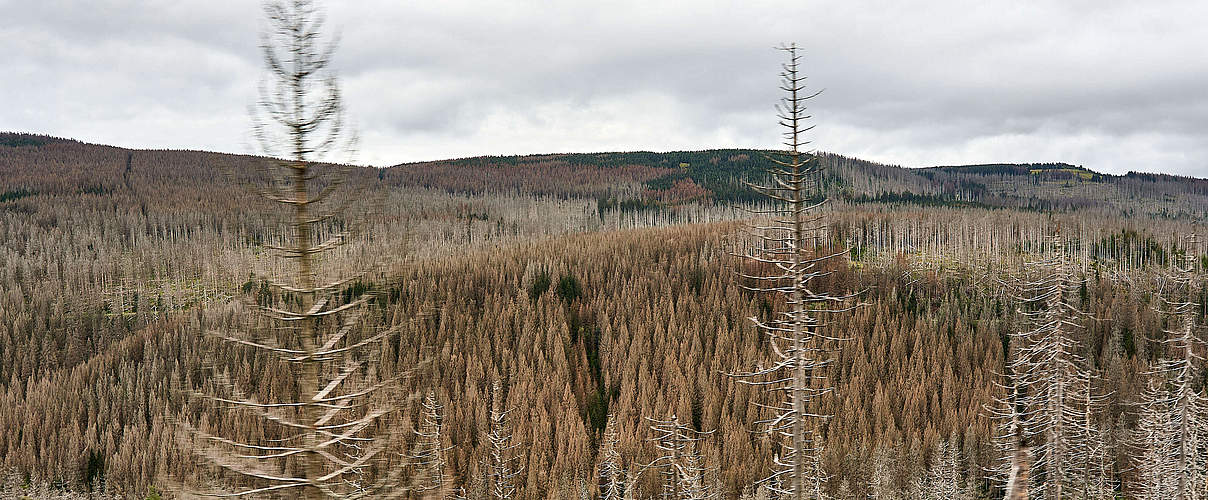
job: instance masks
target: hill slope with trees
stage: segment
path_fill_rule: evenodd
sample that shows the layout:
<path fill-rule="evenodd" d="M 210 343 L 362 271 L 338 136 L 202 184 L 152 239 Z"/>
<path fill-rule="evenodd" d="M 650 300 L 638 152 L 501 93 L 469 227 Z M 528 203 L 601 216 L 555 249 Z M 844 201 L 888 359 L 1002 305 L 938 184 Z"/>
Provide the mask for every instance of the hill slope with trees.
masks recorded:
<path fill-rule="evenodd" d="M 772 361 L 764 339 L 745 318 L 766 318 L 784 305 L 738 287 L 743 264 L 729 257 L 743 241 L 734 222 L 686 223 L 687 212 L 737 218 L 713 204 L 743 200 L 737 176 L 749 175 L 759 152 L 737 150 L 662 154 L 565 155 L 452 161 L 443 166 L 351 169 L 346 187 L 363 196 L 357 207 L 371 214 L 347 252 L 331 257 L 332 266 L 359 264 L 363 255 L 404 255 L 336 295 L 345 299 L 376 292 L 367 326 L 409 326 L 382 354 L 384 375 L 430 358 L 430 370 L 403 387 L 410 394 L 432 393 L 441 407 L 449 483 L 473 491 L 483 485 L 492 401 L 507 409 L 521 467 L 516 498 L 565 498 L 596 487 L 591 479 L 606 440 L 627 476 L 658 456 L 645 419 L 676 415 L 693 431 L 717 430 L 698 447 L 710 481 L 727 499 L 742 496 L 765 471 L 776 447 L 750 427 L 766 413 L 750 402 L 772 402 L 760 391 L 734 383 L 727 374 Z M 1182 236 L 1205 233 L 1198 220 L 1141 210 L 1163 200 L 1151 195 L 1173 184 L 1171 206 L 1191 206 L 1201 181 L 1139 175 L 1083 179 L 1084 171 L 1064 165 L 950 167 L 912 171 L 828 155 L 836 197 L 825 233 L 834 246 L 851 246 L 851 257 L 818 284 L 837 296 L 858 289 L 866 306 L 835 318 L 833 328 L 847 336 L 827 374 L 837 394 L 820 409 L 834 416 L 823 428 L 829 492 L 842 498 L 909 498 L 921 482 L 954 478 L 977 495 L 994 496 L 994 422 L 983 409 L 1003 395 L 997 377 L 1006 367 L 1009 334 L 1022 326 L 1014 311 L 1026 307 L 1001 286 L 1055 233 L 1085 266 L 1072 300 L 1093 319 L 1078 334 L 1079 354 L 1103 374 L 1097 389 L 1112 396 L 1090 416 L 1108 438 L 1113 487 L 1131 496 L 1145 482 L 1131 452 L 1149 366 L 1164 357 L 1173 319 L 1157 309 L 1166 268 L 1189 251 Z M 252 421 L 225 421 L 220 410 L 191 403 L 183 391 L 215 389 L 206 374 L 216 370 L 252 387 L 263 399 L 289 390 L 288 375 L 263 356 L 201 336 L 202 326 L 232 324 L 243 308 L 289 300 L 250 276 L 283 221 L 250 215 L 263 212 L 247 184 L 256 180 L 258 158 L 201 152 L 130 150 L 38 136 L 6 134 L 0 152 L 0 459 L 17 482 L 134 496 L 178 478 L 239 482 L 198 466 L 172 429 L 181 416 L 237 439 L 261 437 L 266 430 Z M 995 206 L 993 187 L 1020 185 L 1053 200 L 1050 208 Z M 1135 190 L 1132 212 L 1121 212 L 1111 200 L 1076 202 L 1058 195 L 1078 190 Z M 411 400 L 381 425 L 408 430 L 420 427 L 420 400 Z M 394 465 L 414 449 L 416 433 L 399 432 Z M 652 474 L 633 482 L 648 494 L 658 490 Z M 461 170 L 499 170 L 472 181 Z M 679 216 L 616 218 L 644 211 Z M 603 439 L 612 415 L 614 439 Z M 1203 391 L 1203 374 L 1188 383 Z"/>

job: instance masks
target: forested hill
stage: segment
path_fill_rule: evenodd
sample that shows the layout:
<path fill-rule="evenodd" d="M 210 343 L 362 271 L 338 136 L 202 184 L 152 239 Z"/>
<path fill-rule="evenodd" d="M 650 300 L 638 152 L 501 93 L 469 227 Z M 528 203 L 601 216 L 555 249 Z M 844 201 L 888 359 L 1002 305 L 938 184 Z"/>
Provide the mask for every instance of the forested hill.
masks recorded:
<path fill-rule="evenodd" d="M 594 199 L 598 209 L 653 210 L 688 203 L 745 203 L 762 199 L 744 181 L 759 182 L 761 171 L 770 165 L 765 152 L 743 148 L 660 153 L 639 152 L 480 157 L 398 165 L 378 170 L 356 168 L 352 182 L 380 187 L 420 186 L 456 193 L 504 193 Z M 1022 164 L 994 164 L 910 168 L 881 164 L 830 153 L 820 153 L 828 167 L 824 183 L 832 199 L 850 204 L 903 204 L 923 206 L 1010 208 L 1039 211 L 1091 211 L 1103 215 L 1198 219 L 1208 216 L 1208 180 L 1162 174 L 1130 173 L 1119 177 L 1064 163 Z M 193 151 L 123 149 L 34 134 L 0 133 L 0 204 L 37 194 L 111 193 L 117 190 L 134 190 L 141 181 L 182 190 L 203 182 L 211 192 L 230 188 L 219 167 L 236 172 L 256 172 L 255 157 Z"/>
<path fill-rule="evenodd" d="M 719 150 L 681 153 L 624 153 L 464 159 L 377 169 L 353 168 L 333 204 L 345 209 L 320 228 L 325 235 L 352 228 L 346 245 L 324 257 L 330 272 L 378 267 L 331 297 L 342 305 L 370 289 L 375 295 L 357 332 L 401 324 L 400 341 L 381 352 L 383 377 L 401 377 L 400 395 L 433 391 L 443 403 L 450 484 L 483 488 L 490 440 L 485 435 L 494 382 L 504 380 L 523 474 L 517 500 L 563 500 L 592 473 L 612 413 L 620 456 L 633 473 L 660 457 L 646 418 L 681 414 L 694 430 L 717 429 L 700 448 L 723 499 L 736 500 L 770 469 L 777 443 L 751 426 L 772 416 L 773 396 L 724 374 L 772 364 L 772 349 L 746 318 L 772 319 L 784 304 L 737 281 L 762 267 L 731 260 L 741 211 L 711 205 L 752 199 L 742 183 L 767 162 L 756 150 Z M 295 295 L 273 291 L 271 248 L 290 235 L 289 221 L 250 188 L 267 186 L 261 158 L 194 151 L 134 150 L 26 134 L 0 134 L 0 498 L 35 496 L 31 485 L 142 498 L 153 484 L 219 480 L 246 486 L 239 477 L 216 475 L 174 432 L 174 422 L 193 420 L 239 440 L 290 438 L 190 396 L 228 379 L 244 384 L 255 401 L 271 401 L 296 389 L 296 380 L 270 356 L 202 333 L 243 330 L 252 320 L 247 311 L 294 303 Z M 849 336 L 826 367 L 839 399 L 826 398 L 822 464 L 837 498 L 924 498 L 907 490 L 934 469 L 941 446 L 985 499 L 995 490 L 985 473 L 998 458 L 987 408 L 999 395 L 1009 335 L 1018 330 L 1019 297 L 1000 286 L 1058 229 L 1088 273 L 1069 296 L 1087 313 L 1081 351 L 1097 370 L 1107 405 L 1094 416 L 1120 492 L 1130 495 L 1142 485 L 1126 438 L 1136 432 L 1144 378 L 1168 341 L 1156 277 L 1187 250 L 1181 237 L 1205 232 L 1199 221 L 1119 217 L 1127 206 L 1137 215 L 1204 205 L 1203 181 L 1160 176 L 1106 176 L 1067 165 L 988 165 L 911 170 L 825 154 L 831 168 L 824 182 L 837 200 L 826 229 L 848 248 L 849 265 L 827 262 L 815 284 L 836 298 L 860 289 L 865 306 L 835 319 L 834 330 Z M 413 448 L 418 401 L 399 399 L 386 467 L 397 466 Z M 659 491 L 651 473 L 635 481 L 644 491 Z M 1041 204 L 1079 212 L 1049 216 Z M 1037 210 L 981 209 L 996 204 Z M 421 365 L 424 376 L 404 377 Z"/>
<path fill-rule="evenodd" d="M 887 203 L 932 206 L 1002 207 L 1044 211 L 1094 210 L 1105 215 L 1201 218 L 1208 214 L 1208 179 L 1130 172 L 1119 177 L 1064 163 L 994 164 L 908 168 L 877 163 L 832 153 L 820 153 L 828 167 L 825 184 L 832 198 L 851 203 Z M 761 172 L 771 164 L 766 151 L 743 149 L 721 149 L 662 153 L 642 152 L 479 157 L 398 165 L 384 170 L 383 178 L 395 183 L 419 185 L 462 193 L 524 191 L 548 195 L 596 197 L 601 204 L 637 208 L 698 201 L 738 203 L 762 199 L 742 181 L 758 181 Z"/>

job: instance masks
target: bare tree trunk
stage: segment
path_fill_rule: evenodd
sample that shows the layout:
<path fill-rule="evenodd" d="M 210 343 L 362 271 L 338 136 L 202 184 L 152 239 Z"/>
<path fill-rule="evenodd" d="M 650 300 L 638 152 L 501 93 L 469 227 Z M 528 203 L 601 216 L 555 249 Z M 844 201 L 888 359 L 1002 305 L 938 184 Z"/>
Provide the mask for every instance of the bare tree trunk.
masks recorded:
<path fill-rule="evenodd" d="M 504 395 L 499 382 L 494 381 L 492 391 L 492 408 L 490 414 L 490 427 L 488 437 L 490 448 L 489 452 L 488 477 L 490 484 L 490 497 L 495 500 L 509 500 L 515 497 L 517 488 L 513 481 L 521 472 L 520 466 L 515 465 L 519 458 L 514 456 L 515 450 L 519 445 L 512 442 L 512 432 L 509 417 L 510 410 L 504 400 Z"/>
<path fill-rule="evenodd" d="M 295 250 L 297 257 L 297 281 L 300 285 L 301 311 L 310 311 L 314 303 L 314 274 L 312 270 L 312 248 L 311 225 L 308 221 L 309 215 L 308 165 L 303 150 L 304 135 L 295 131 L 295 144 L 293 185 L 294 203 L 294 229 L 296 236 Z M 299 392 L 306 401 L 315 398 L 319 390 L 319 367 L 317 363 L 304 363 L 299 381 Z M 309 450 L 318 450 L 321 442 L 316 426 L 320 416 L 320 408 L 312 405 L 303 406 L 302 421 L 308 425 L 303 447 Z M 304 352 L 312 353 L 317 350 L 316 334 L 313 321 L 303 320 L 300 332 L 299 344 Z M 303 455 L 305 476 L 312 486 L 323 474 L 320 458 L 309 453 Z M 294 99 L 296 108 L 301 112 L 302 89 L 300 78 L 294 81 Z M 317 499 L 323 496 L 318 488 L 304 488 L 303 493 L 305 498 Z M 295 120 L 301 120 L 302 116 L 295 116 Z"/>
<path fill-rule="evenodd" d="M 616 449 L 619 445 L 619 435 L 615 415 L 610 414 L 606 426 L 601 448 L 601 460 L 599 466 L 598 482 L 600 483 L 600 500 L 621 500 L 625 494 L 626 482 L 622 466 L 620 452 Z"/>
<path fill-rule="evenodd" d="M 704 500 L 715 499 L 719 493 L 706 481 L 707 469 L 702 462 L 698 445 L 715 431 L 700 432 L 681 423 L 678 416 L 673 415 L 662 420 L 647 418 L 653 435 L 650 439 L 663 454 L 648 464 L 642 465 L 642 470 L 656 469 L 663 475 L 663 490 L 662 497 L 667 500 Z"/>
<path fill-rule="evenodd" d="M 1166 331 L 1166 339 L 1160 341 L 1168 350 L 1150 371 L 1151 383 L 1144 393 L 1137 437 L 1141 454 L 1138 464 L 1143 480 L 1142 490 L 1147 497 L 1171 496 L 1180 500 L 1199 500 L 1203 491 L 1196 491 L 1197 485 L 1207 480 L 1208 456 L 1203 441 L 1208 435 L 1208 414 L 1194 386 L 1201 372 L 1203 359 L 1197 352 L 1208 348 L 1199 334 L 1197 320 L 1200 305 L 1193 300 L 1203 285 L 1194 256 L 1199 254 L 1197 242 L 1191 237 L 1182 262 L 1174 264 L 1172 273 L 1163 280 L 1161 302 L 1166 309 L 1157 311 L 1178 320 L 1179 328 Z"/>
<path fill-rule="evenodd" d="M 1064 244 L 1057 235 L 1050 238 L 1049 253 L 1036 261 L 1024 263 L 1027 276 L 1018 279 L 1016 297 L 1020 305 L 1019 313 L 1024 321 L 1024 327 L 1011 333 L 1012 345 L 1008 365 L 1013 381 L 1008 398 L 1010 407 L 1000 411 L 995 417 L 1011 419 L 1006 451 L 1016 446 L 1015 455 L 1025 447 L 1029 449 L 1029 468 L 1035 461 L 1035 467 L 1044 472 L 1036 487 L 1046 499 L 1063 500 L 1067 492 L 1067 483 L 1075 481 L 1076 465 L 1087 460 L 1088 447 L 1083 446 L 1094 430 L 1081 428 L 1089 419 L 1088 414 L 1093 408 L 1081 406 L 1077 400 L 1080 384 L 1092 385 L 1093 377 L 1085 367 L 1087 363 L 1078 353 L 1080 348 L 1072 333 L 1081 328 L 1080 320 L 1085 315 L 1074 306 L 1071 299 L 1081 281 L 1076 280 Z M 1028 304 L 1044 304 L 1039 310 L 1029 310 Z M 1014 461 L 1009 472 L 1019 481 Z M 1028 489 L 1028 485 L 1015 483 L 1014 487 Z M 1000 431 L 1008 429 L 1000 424 Z"/>
<path fill-rule="evenodd" d="M 1005 500 L 1028 500 L 1030 461 L 1030 449 L 1026 447 L 1020 447 L 1012 458 L 1010 476 L 1007 482 Z"/>
<path fill-rule="evenodd" d="M 832 296 L 812 289 L 810 281 L 831 273 L 823 266 L 832 259 L 846 256 L 847 250 L 835 251 L 818 241 L 826 241 L 828 228 L 822 207 L 826 200 L 821 177 L 822 164 L 817 154 L 802 152 L 807 117 L 804 103 L 818 94 L 803 94 L 805 78 L 799 74 L 800 57 L 794 44 L 780 48 L 788 53 L 788 62 L 783 65 L 781 88 L 786 94 L 777 108 L 786 148 L 778 158 L 767 157 L 772 164 L 763 183 L 747 185 L 771 199 L 773 207 L 755 213 L 768 216 L 767 224 L 751 227 L 758 247 L 741 255 L 760 271 L 742 275 L 744 289 L 781 295 L 787 303 L 787 310 L 767 319 L 750 318 L 767 336 L 777 359 L 772 367 L 737 375 L 744 379 L 771 378 L 762 380 L 740 380 L 741 383 L 766 386 L 769 391 L 786 399 L 775 407 L 778 416 L 758 423 L 768 426 L 764 431 L 782 438 L 783 451 L 775 460 L 775 470 L 763 483 L 776 485 L 775 492 L 793 500 L 804 500 L 818 496 L 826 478 L 817 460 L 821 450 L 822 423 L 828 418 L 812 408 L 817 398 L 830 392 L 830 387 L 814 387 L 819 374 L 830 362 L 831 344 L 844 338 L 822 332 L 822 316 L 851 310 L 848 300 L 856 295 Z"/>
<path fill-rule="evenodd" d="M 319 243 L 315 238 L 342 209 L 324 201 L 344 180 L 313 163 L 328 154 L 350 151 L 354 140 L 343 127 L 343 106 L 335 77 L 326 72 L 335 44 L 322 46 L 320 30 L 324 20 L 310 0 L 288 0 L 265 3 L 269 28 L 261 48 L 269 76 L 261 88 L 261 100 L 253 117 L 262 154 L 275 158 L 265 161 L 274 184 L 263 189 L 261 194 L 291 211 L 292 242 L 278 246 L 265 246 L 293 265 L 293 275 L 261 277 L 280 298 L 250 305 L 269 326 L 253 325 L 249 332 L 206 332 L 242 348 L 251 348 L 295 370 L 298 399 L 260 402 L 252 395 L 256 388 L 240 388 L 231 380 L 218 380 L 231 394 L 195 394 L 259 419 L 268 438 L 263 442 L 245 442 L 196 431 L 210 447 L 199 452 L 221 467 L 264 484 L 231 495 L 287 494 L 302 498 L 381 498 L 402 495 L 399 470 L 374 469 L 384 460 L 385 436 L 372 434 L 380 418 L 394 410 L 379 395 L 407 373 L 381 374 L 374 368 L 383 342 L 398 334 L 403 325 L 377 330 L 363 326 L 360 309 L 372 299 L 369 293 L 343 298 L 340 292 L 365 275 L 365 271 L 318 285 L 318 257 L 346 243 L 346 233 L 340 231 Z"/>

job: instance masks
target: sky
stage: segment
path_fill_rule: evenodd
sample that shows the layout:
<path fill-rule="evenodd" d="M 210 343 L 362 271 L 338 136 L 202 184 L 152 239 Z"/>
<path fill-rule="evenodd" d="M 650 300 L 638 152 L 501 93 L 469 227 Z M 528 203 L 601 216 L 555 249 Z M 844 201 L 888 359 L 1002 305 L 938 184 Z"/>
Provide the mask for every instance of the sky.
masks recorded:
<path fill-rule="evenodd" d="M 482 155 L 646 150 L 657 151 L 777 147 L 779 138 L 774 110 L 782 54 L 772 47 L 790 41 L 802 46 L 808 86 L 823 92 L 811 103 L 813 148 L 908 167 L 999 162 L 1066 162 L 1105 172 L 1148 171 L 1208 177 L 1208 2 L 1201 1 L 793 1 L 562 1 L 360 0 L 322 3 L 330 30 L 341 38 L 334 59 L 350 118 L 361 138 L 355 163 L 384 166 L 407 162 Z M 253 153 L 248 112 L 264 73 L 257 46 L 264 23 L 259 2 L 228 0 L 0 0 L 0 131 L 33 132 L 119 146 Z"/>

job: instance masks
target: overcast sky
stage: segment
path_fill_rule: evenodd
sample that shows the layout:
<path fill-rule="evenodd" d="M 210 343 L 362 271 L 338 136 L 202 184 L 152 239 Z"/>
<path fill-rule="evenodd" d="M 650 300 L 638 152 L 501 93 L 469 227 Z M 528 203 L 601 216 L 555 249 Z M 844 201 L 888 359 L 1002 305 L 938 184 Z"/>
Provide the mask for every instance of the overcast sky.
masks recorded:
<path fill-rule="evenodd" d="M 382 166 L 403 162 L 489 154 L 774 147 L 778 139 L 773 110 L 781 54 L 770 47 L 793 40 L 805 49 L 804 69 L 813 88 L 826 88 L 813 104 L 816 148 L 903 166 L 1004 162 L 1064 161 L 1107 172 L 1150 171 L 1208 176 L 1208 2 L 1018 1 L 894 1 L 576 2 L 359 0 L 324 4 L 331 25 L 343 38 L 335 57 L 351 118 L 362 136 L 358 163 Z M 262 72 L 257 50 L 262 10 L 250 0 L 0 0 L 0 130 L 36 132 L 119 146 L 249 152 L 247 110 Z"/>

